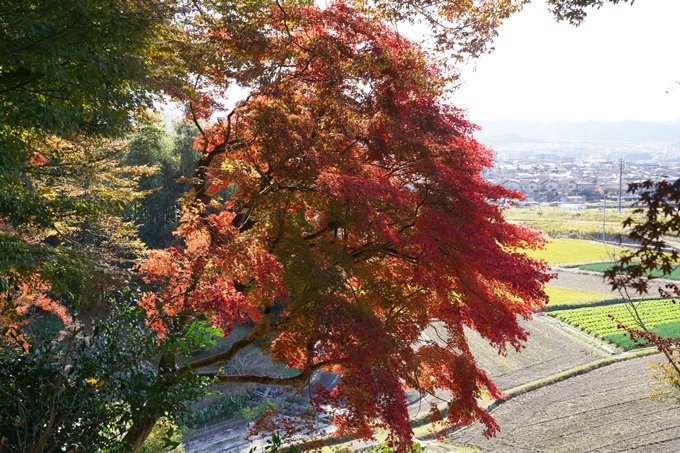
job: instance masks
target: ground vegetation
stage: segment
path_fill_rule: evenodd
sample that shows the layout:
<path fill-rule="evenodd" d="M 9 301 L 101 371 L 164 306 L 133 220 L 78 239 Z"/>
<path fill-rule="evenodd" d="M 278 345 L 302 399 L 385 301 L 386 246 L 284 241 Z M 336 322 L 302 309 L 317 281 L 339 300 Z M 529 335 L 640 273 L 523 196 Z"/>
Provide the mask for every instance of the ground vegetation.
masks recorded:
<path fill-rule="evenodd" d="M 657 335 L 674 339 L 680 338 L 680 313 L 672 300 L 663 299 L 659 300 L 647 300 L 594 307 L 589 307 L 567 310 L 551 311 L 548 315 L 575 326 L 597 337 L 610 342 L 624 349 L 631 349 L 636 347 L 637 343 L 618 327 L 622 324 L 627 325 L 636 325 L 636 315 L 644 319 L 647 329 Z"/>

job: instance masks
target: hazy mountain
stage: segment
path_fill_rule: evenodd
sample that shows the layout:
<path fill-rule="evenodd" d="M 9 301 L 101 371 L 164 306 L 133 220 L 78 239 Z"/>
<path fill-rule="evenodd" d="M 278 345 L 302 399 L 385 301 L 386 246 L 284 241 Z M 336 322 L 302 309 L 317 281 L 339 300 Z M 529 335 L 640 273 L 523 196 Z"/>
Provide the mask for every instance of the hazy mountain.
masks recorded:
<path fill-rule="evenodd" d="M 505 145 L 511 143 L 535 143 L 539 141 L 597 141 L 604 142 L 614 141 L 618 142 L 627 141 L 673 141 L 680 140 L 680 120 L 669 123 L 659 123 L 636 121 L 628 121 L 605 123 L 592 121 L 580 123 L 562 122 L 555 122 L 545 123 L 534 121 L 512 120 L 478 121 L 482 129 L 476 136 L 481 142 L 491 146 Z"/>
<path fill-rule="evenodd" d="M 486 144 L 496 146 L 501 146 L 522 143 L 522 144 L 537 143 L 544 143 L 545 140 L 537 138 L 531 138 L 526 136 L 522 136 L 515 133 L 500 133 L 489 137 L 491 143 L 486 143 L 483 138 L 481 141 Z M 483 136 L 483 132 L 480 133 L 476 134 L 478 139 Z"/>

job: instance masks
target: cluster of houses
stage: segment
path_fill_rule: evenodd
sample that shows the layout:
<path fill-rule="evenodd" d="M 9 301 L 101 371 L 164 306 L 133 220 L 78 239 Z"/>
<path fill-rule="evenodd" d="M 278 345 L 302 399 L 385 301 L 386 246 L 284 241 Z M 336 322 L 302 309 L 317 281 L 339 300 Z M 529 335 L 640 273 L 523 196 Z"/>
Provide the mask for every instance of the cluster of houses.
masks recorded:
<path fill-rule="evenodd" d="M 622 199 L 632 200 L 637 197 L 626 193 L 629 184 L 649 180 L 674 180 L 680 178 L 680 163 L 672 162 L 656 162 L 614 161 L 598 160 L 578 161 L 574 158 L 562 157 L 550 162 L 523 163 L 518 160 L 496 162 L 495 166 L 485 171 L 481 176 L 508 189 L 524 193 L 528 202 L 580 203 L 586 201 L 599 201 L 604 196 L 618 198 L 620 186 Z"/>

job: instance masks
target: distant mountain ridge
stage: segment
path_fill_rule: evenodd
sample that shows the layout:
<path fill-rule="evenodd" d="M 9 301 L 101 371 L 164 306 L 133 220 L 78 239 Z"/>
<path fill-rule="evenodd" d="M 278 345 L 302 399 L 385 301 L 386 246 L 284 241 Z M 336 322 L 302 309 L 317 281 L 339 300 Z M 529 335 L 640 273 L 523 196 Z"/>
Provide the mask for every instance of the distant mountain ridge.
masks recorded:
<path fill-rule="evenodd" d="M 628 121 L 604 123 L 592 121 L 580 123 L 568 122 L 550 122 L 546 123 L 535 121 L 513 120 L 492 120 L 477 122 L 483 129 L 475 135 L 483 143 L 490 145 L 501 145 L 511 143 L 531 143 L 547 141 L 673 141 L 680 140 L 680 121 L 669 123 L 661 123 L 637 121 Z"/>

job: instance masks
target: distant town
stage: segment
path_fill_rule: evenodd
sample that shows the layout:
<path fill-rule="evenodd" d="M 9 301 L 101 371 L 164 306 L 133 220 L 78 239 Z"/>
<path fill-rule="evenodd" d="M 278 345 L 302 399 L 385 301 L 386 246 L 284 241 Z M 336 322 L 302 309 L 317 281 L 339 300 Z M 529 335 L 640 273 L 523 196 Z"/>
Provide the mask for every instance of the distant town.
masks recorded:
<path fill-rule="evenodd" d="M 486 170 L 481 174 L 484 178 L 508 189 L 524 193 L 526 197 L 525 204 L 541 203 L 558 204 L 577 204 L 601 201 L 604 197 L 617 200 L 620 192 L 623 200 L 629 201 L 636 200 L 635 196 L 626 193 L 629 184 L 650 180 L 675 180 L 680 178 L 680 162 L 641 162 L 618 160 L 578 160 L 573 157 L 560 157 L 555 155 L 535 154 L 529 159 L 497 160 L 494 167 Z"/>
<path fill-rule="evenodd" d="M 495 166 L 481 173 L 483 177 L 508 189 L 524 193 L 526 197 L 524 205 L 543 204 L 564 205 L 602 202 L 604 198 L 618 201 L 620 193 L 622 200 L 633 201 L 638 197 L 627 193 L 629 184 L 650 180 L 675 180 L 680 178 L 680 120 L 667 124 L 635 121 L 612 123 L 600 123 L 596 122 L 576 123 L 562 122 L 544 123 L 532 121 L 499 120 L 478 122 L 482 128 L 476 135 L 480 141 L 493 150 Z"/>

